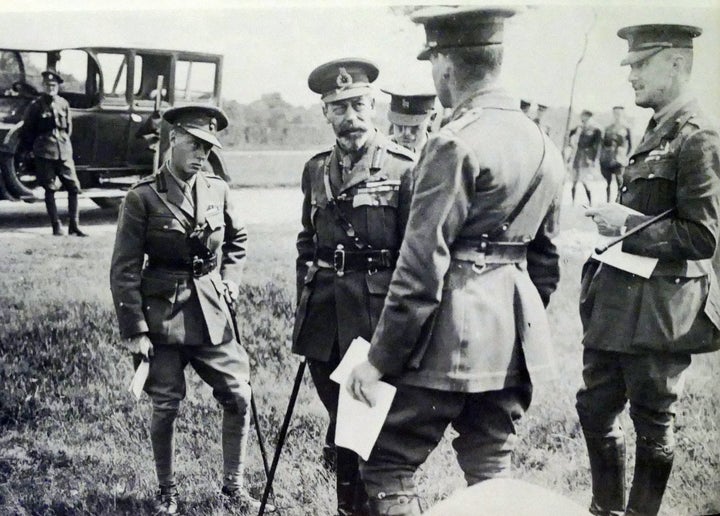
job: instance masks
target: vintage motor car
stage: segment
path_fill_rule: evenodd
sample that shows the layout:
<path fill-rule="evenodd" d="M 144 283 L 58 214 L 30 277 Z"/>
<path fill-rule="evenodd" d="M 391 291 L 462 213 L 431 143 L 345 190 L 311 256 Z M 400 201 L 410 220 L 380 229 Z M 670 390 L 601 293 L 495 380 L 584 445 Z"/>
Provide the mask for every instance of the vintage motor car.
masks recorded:
<path fill-rule="evenodd" d="M 71 137 L 75 164 L 83 193 L 101 207 L 113 207 L 118 205 L 128 187 L 142 176 L 152 173 L 154 152 L 149 144 L 149 139 L 140 135 L 153 125 L 151 118 L 169 107 L 191 104 L 221 105 L 222 55 L 184 51 L 113 47 L 80 47 L 42 50 L 0 49 L 0 200 L 21 200 L 32 202 L 39 198 L 32 159 L 19 149 L 19 133 L 26 108 L 42 90 L 42 70 L 54 69 L 65 78 L 60 91 L 71 107 L 73 126 Z M 221 155 L 213 149 L 208 161 L 209 172 L 227 179 L 226 169 Z M 160 156 L 167 147 L 167 128 L 160 124 Z M 157 92 L 158 76 L 163 76 L 161 91 Z"/>

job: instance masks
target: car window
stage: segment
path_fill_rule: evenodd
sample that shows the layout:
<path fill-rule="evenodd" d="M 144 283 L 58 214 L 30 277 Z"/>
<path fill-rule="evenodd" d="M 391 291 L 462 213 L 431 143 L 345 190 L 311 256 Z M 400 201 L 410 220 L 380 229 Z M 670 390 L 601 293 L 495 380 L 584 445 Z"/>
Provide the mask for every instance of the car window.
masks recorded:
<path fill-rule="evenodd" d="M 167 106 L 167 85 L 169 80 L 172 60 L 170 55 L 146 53 L 148 54 L 138 53 L 135 58 L 134 73 L 134 83 L 133 87 L 135 100 L 134 105 L 144 107 L 153 107 L 156 95 L 158 76 L 162 75 L 164 79 L 162 93 L 163 105 Z"/>
<path fill-rule="evenodd" d="M 47 67 L 47 54 L 43 52 L 20 52 L 12 50 L 0 50 L 0 94 L 8 96 L 14 96 L 25 93 L 29 94 L 35 91 L 42 91 L 42 81 L 41 72 Z M 18 82 L 31 87 L 28 89 L 17 87 L 13 88 L 13 84 Z"/>
<path fill-rule="evenodd" d="M 61 91 L 72 93 L 77 93 L 84 94 L 86 91 L 86 85 L 88 65 L 88 56 L 86 52 L 79 50 L 70 49 L 57 52 L 57 60 L 55 64 L 55 69 L 63 77 L 64 82 L 61 86 Z"/>
<path fill-rule="evenodd" d="M 216 68 L 216 64 L 207 62 L 183 60 L 178 60 L 176 65 L 174 98 L 176 102 L 188 101 L 188 102 L 208 100 L 212 99 L 214 95 Z"/>
<path fill-rule="evenodd" d="M 103 94 L 106 99 L 110 99 L 114 98 L 121 99 L 125 98 L 127 83 L 127 55 L 119 53 L 97 53 L 97 58 L 102 72 L 103 80 Z"/>

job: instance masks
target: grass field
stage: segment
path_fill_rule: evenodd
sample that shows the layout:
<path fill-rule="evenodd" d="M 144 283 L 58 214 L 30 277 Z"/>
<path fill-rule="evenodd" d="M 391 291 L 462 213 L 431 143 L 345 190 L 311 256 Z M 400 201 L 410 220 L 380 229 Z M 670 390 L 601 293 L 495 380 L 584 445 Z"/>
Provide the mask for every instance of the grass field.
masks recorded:
<path fill-rule="evenodd" d="M 138 514 L 148 509 L 155 483 L 148 432 L 149 400 L 135 402 L 125 390 L 132 372 L 130 361 L 120 343 L 108 287 L 108 268 L 113 238 L 112 218 L 94 209 L 83 214 L 91 239 L 51 238 L 47 228 L 35 230 L 32 225 L 45 225 L 41 207 L 35 207 L 30 222 L 12 226 L 20 214 L 0 215 L 0 514 Z M 240 314 L 243 342 L 252 358 L 253 381 L 265 438 L 273 443 L 284 412 L 298 360 L 289 352 L 294 300 L 293 258 L 299 198 L 295 190 L 235 191 L 248 215 L 250 243 Z M 520 426 L 521 441 L 513 460 L 517 477 L 551 488 L 586 506 L 589 501 L 589 476 L 586 453 L 574 408 L 574 395 L 581 378 L 581 331 L 576 308 L 581 264 L 592 242 L 590 228 L 578 209 L 565 208 L 559 241 L 562 259 L 562 280 L 550 308 L 559 376 L 555 381 L 536 386 L 534 404 Z M 678 420 L 677 460 L 662 509 L 662 515 L 696 515 L 720 512 L 720 354 L 696 356 L 690 370 Z M 220 413 L 209 390 L 190 369 L 188 397 L 182 406 L 177 433 L 177 473 L 184 514 L 234 514 L 220 499 Z M 309 379 L 305 379 L 275 484 L 276 500 L 284 515 L 332 515 L 334 498 L 332 478 L 319 463 L 326 418 Z M 418 474 L 424 504 L 428 506 L 464 484 L 446 440 Z M 253 432 L 247 474 L 249 489 L 259 497 L 265 476 Z"/>

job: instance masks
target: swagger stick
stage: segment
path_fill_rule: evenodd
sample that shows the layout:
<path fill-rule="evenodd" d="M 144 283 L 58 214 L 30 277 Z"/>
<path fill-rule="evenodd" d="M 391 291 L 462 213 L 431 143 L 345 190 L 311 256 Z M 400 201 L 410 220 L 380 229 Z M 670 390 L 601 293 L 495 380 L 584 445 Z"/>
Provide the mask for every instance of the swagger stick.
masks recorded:
<path fill-rule="evenodd" d="M 611 247 L 621 242 L 626 238 L 640 231 L 668 216 L 675 208 L 666 210 L 642 223 L 628 231 L 624 234 L 617 237 L 603 245 L 595 248 L 595 254 L 602 254 Z"/>
<path fill-rule="evenodd" d="M 281 428 L 279 432 L 278 439 L 272 463 L 258 514 L 258 516 L 263 516 L 265 512 L 265 507 L 267 502 L 268 496 L 272 489 L 272 485 L 282 449 L 287 433 L 290 421 L 298 395 L 300 386 L 302 381 L 306 364 L 305 358 L 303 358 L 298 367 L 292 391 Z"/>
<path fill-rule="evenodd" d="M 254 390 L 251 385 L 251 408 L 253 420 L 258 440 L 266 478 L 269 476 L 269 469 L 265 446 L 260 427 L 257 408 L 254 394 Z M 226 298 L 225 300 L 231 315 L 236 342 L 240 343 L 240 335 L 237 323 L 237 315 L 231 302 Z"/>

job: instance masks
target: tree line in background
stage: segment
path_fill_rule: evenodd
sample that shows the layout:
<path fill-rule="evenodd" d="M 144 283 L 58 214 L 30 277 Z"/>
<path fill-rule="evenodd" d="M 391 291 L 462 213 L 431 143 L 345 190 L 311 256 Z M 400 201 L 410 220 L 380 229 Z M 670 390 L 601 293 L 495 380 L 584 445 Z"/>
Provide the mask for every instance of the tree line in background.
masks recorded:
<path fill-rule="evenodd" d="M 223 108 L 230 121 L 229 127 L 218 135 L 225 148 L 239 149 L 315 149 L 330 145 L 333 141 L 332 130 L 323 116 L 320 102 L 310 107 L 294 106 L 283 99 L 280 93 L 269 93 L 261 96 L 261 98 L 248 104 L 242 104 L 234 100 L 223 101 Z M 563 136 L 567 107 L 549 107 L 542 122 L 550 127 L 550 137 L 561 149 L 563 142 Z M 386 134 L 390 126 L 387 120 L 388 103 L 378 99 L 376 105 L 375 125 Z M 593 118 L 594 124 L 603 129 L 612 122 L 612 111 L 610 105 L 607 110 L 596 114 Z M 579 124 L 579 111 L 573 115 L 571 128 Z M 625 121 L 630 128 L 634 130 L 635 122 L 632 118 Z"/>

